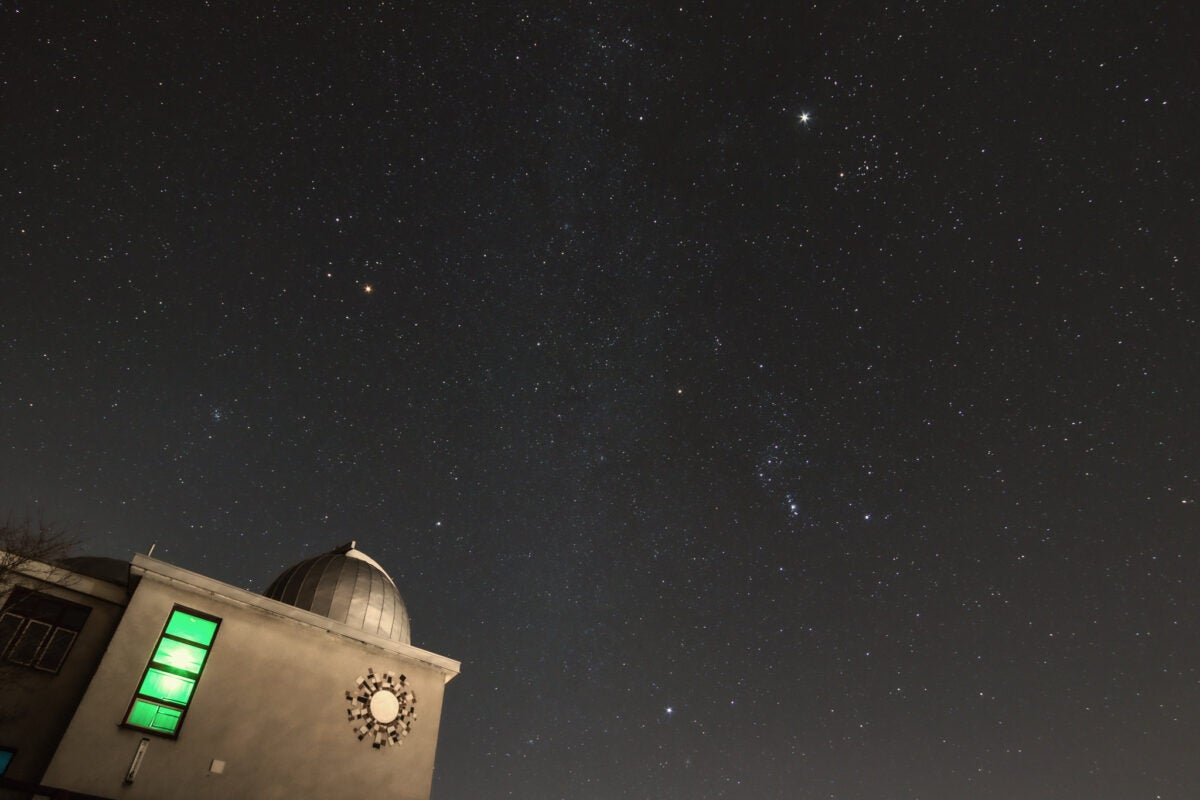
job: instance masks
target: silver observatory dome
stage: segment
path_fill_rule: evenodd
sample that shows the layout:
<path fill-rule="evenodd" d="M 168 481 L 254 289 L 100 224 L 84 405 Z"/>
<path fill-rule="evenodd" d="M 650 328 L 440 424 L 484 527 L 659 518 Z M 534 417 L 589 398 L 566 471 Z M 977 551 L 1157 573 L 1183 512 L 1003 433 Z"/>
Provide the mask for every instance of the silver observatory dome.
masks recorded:
<path fill-rule="evenodd" d="M 354 541 L 326 553 L 300 562 L 281 573 L 264 592 L 265 596 L 329 618 L 366 632 L 406 644 L 410 644 L 410 621 L 404 602 L 393 581 L 377 562 L 357 549 Z"/>

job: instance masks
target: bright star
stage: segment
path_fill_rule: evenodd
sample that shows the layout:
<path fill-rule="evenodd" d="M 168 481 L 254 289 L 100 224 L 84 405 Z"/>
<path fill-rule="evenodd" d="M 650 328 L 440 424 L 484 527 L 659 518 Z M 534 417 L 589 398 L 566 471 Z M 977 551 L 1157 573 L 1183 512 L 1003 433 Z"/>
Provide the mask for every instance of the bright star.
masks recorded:
<path fill-rule="evenodd" d="M 808 125 L 811 118 L 810 112 L 802 112 L 796 117 L 801 124 Z"/>

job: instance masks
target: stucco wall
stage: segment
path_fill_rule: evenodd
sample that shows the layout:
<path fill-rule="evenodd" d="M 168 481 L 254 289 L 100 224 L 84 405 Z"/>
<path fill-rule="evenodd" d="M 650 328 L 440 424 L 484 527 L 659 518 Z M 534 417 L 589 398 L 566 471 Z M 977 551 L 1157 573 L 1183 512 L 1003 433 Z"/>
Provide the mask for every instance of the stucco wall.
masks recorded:
<path fill-rule="evenodd" d="M 268 609 L 247 605 L 181 583 L 142 579 L 112 642 L 47 772 L 44 783 L 74 791 L 126 798 L 301 798 L 352 797 L 377 791 L 398 800 L 427 800 L 430 790 L 446 672 L 423 662 L 310 624 L 269 612 L 273 601 L 260 600 Z M 167 617 L 176 603 L 221 618 L 222 622 L 177 739 L 173 740 L 119 726 Z M 370 666 L 378 673 L 390 670 L 405 674 L 417 697 L 418 716 L 403 746 L 375 749 L 354 735 L 345 694 Z M 151 739 L 134 784 L 122 783 L 141 738 Z M 225 761 L 224 774 L 210 774 L 213 759 Z"/>
<path fill-rule="evenodd" d="M 52 674 L 5 663 L 0 669 L 0 745 L 14 747 L 18 750 L 4 777 L 35 784 L 45 769 L 98 663 L 121 616 L 124 590 L 62 569 L 45 570 L 47 581 L 24 575 L 13 577 L 13 583 L 92 608 L 59 672 Z M 11 587 L 6 587 L 0 605 L 4 605 Z"/>

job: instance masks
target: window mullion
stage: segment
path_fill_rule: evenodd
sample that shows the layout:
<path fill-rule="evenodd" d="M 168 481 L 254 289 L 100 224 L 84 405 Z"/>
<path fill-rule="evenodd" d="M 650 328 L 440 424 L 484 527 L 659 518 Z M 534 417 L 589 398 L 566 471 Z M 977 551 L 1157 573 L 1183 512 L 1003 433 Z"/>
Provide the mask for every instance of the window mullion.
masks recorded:
<path fill-rule="evenodd" d="M 125 724 L 172 737 L 176 735 L 193 697 L 202 672 L 205 668 L 220 621 L 177 607 L 170 614 L 136 690 L 125 719 Z"/>

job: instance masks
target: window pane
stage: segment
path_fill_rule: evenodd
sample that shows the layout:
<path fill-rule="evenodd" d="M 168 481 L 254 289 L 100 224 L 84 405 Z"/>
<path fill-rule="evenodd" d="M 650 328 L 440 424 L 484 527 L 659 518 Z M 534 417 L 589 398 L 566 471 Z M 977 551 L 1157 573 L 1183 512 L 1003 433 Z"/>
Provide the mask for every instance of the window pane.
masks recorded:
<path fill-rule="evenodd" d="M 9 593 L 4 604 L 4 610 L 8 610 L 19 611 L 14 607 L 19 603 L 32 592 L 24 587 L 14 586 Z"/>
<path fill-rule="evenodd" d="M 155 664 L 171 667 L 191 675 L 199 675 L 207 652 L 203 649 L 186 643 L 163 637 L 152 659 Z"/>
<path fill-rule="evenodd" d="M 14 587 L 10 593 L 5 606 L 5 610 L 27 617 L 39 617 L 40 599 L 47 595 L 21 587 Z"/>
<path fill-rule="evenodd" d="M 27 666 L 32 663 L 38 650 L 50 631 L 51 626 L 46 623 L 34 620 L 30 620 L 12 648 L 7 658 L 14 663 Z"/>
<path fill-rule="evenodd" d="M 0 618 L 0 655 L 2 655 L 15 636 L 24 618 L 11 613 L 4 613 Z"/>
<path fill-rule="evenodd" d="M 76 636 L 75 632 L 61 628 L 56 628 L 51 635 L 49 640 L 41 654 L 36 665 L 38 669 L 54 672 L 58 671 L 68 652 Z"/>
<path fill-rule="evenodd" d="M 26 593 L 16 601 L 10 609 L 15 612 L 51 624 L 56 623 L 63 609 L 71 604 L 58 598 L 39 592 L 30 591 Z"/>
<path fill-rule="evenodd" d="M 171 616 L 166 629 L 166 633 L 205 646 L 210 645 L 215 634 L 217 623 L 213 621 L 205 619 L 180 611 L 174 611 Z"/>
<path fill-rule="evenodd" d="M 0 776 L 2 776 L 5 772 L 14 755 L 14 751 L 4 748 L 0 748 Z"/>
<path fill-rule="evenodd" d="M 156 669 L 150 668 L 137 694 L 139 694 L 185 706 L 189 701 L 195 685 L 195 679 L 182 677 Z"/>
<path fill-rule="evenodd" d="M 127 721 L 131 725 L 171 734 L 176 731 L 181 717 L 181 711 L 139 699 L 134 702 Z"/>
<path fill-rule="evenodd" d="M 57 626 L 77 632 L 81 631 L 90 613 L 91 609 L 85 606 L 70 604 L 65 604 L 58 621 Z"/>

